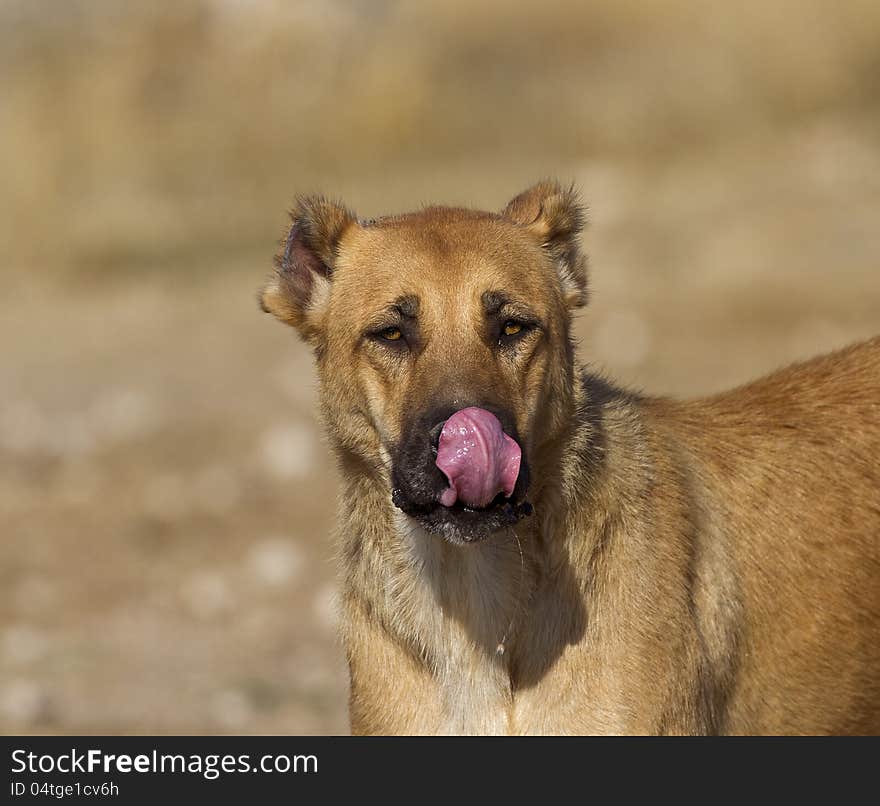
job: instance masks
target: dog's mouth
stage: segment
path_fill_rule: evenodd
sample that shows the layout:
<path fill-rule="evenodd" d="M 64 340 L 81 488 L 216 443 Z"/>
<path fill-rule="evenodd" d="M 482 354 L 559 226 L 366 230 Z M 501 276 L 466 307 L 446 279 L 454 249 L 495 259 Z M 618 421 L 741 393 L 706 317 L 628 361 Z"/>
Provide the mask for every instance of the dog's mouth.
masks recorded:
<path fill-rule="evenodd" d="M 505 431 L 497 416 L 484 408 L 470 407 L 455 412 L 432 429 L 428 463 L 415 470 L 415 476 L 399 475 L 392 494 L 392 501 L 397 507 L 418 520 L 427 531 L 438 534 L 456 544 L 476 542 L 505 527 L 509 527 L 531 513 L 531 505 L 524 499 L 529 476 L 519 442 Z"/>
<path fill-rule="evenodd" d="M 520 520 L 532 514 L 532 504 L 525 500 L 517 501 L 500 493 L 484 507 L 470 507 L 459 501 L 449 506 L 438 503 L 430 507 L 414 507 L 399 488 L 392 490 L 392 500 L 395 506 L 418 521 L 426 531 L 442 537 L 452 543 L 460 545 L 482 541 L 497 531 L 514 526 Z"/>

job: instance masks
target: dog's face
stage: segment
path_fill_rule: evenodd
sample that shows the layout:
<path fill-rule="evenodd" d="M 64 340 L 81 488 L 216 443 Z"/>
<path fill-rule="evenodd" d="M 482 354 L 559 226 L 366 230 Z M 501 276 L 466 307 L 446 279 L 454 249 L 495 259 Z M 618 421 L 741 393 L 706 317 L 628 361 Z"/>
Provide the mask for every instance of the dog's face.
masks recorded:
<path fill-rule="evenodd" d="M 584 303 L 586 277 L 576 241 L 583 220 L 574 193 L 544 182 L 514 199 L 501 215 L 438 207 L 399 217 L 360 222 L 344 208 L 317 198 L 301 199 L 277 261 L 277 270 L 261 294 L 262 307 L 298 329 L 317 351 L 324 421 L 338 451 L 381 479 L 395 505 L 433 531 L 456 543 L 478 540 L 527 513 L 532 457 L 560 428 L 571 398 L 572 355 L 569 334 L 571 309 Z M 438 440 L 451 415 L 472 407 L 491 413 L 522 451 L 513 492 L 473 507 L 459 501 L 446 507 L 439 500 L 451 483 L 437 463 Z"/>

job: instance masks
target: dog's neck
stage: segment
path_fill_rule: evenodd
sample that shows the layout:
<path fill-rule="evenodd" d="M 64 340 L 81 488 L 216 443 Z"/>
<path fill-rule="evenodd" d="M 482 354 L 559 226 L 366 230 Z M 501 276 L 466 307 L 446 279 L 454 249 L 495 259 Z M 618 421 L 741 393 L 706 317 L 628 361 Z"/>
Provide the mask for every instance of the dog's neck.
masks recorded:
<path fill-rule="evenodd" d="M 449 630 L 458 631 L 490 661 L 506 666 L 515 658 L 517 645 L 528 626 L 530 600 L 540 584 L 557 579 L 570 551 L 567 540 L 575 510 L 582 510 L 586 479 L 597 478 L 603 447 L 601 407 L 606 390 L 604 385 L 587 376 L 576 386 L 569 426 L 536 454 L 532 496 L 534 514 L 474 545 L 456 546 L 424 530 L 418 522 L 393 507 L 387 487 L 375 473 L 347 474 L 348 484 L 343 500 L 349 503 L 339 525 L 343 560 L 343 584 L 348 594 L 370 603 L 373 612 L 390 633 L 431 665 L 447 662 L 439 655 L 450 647 Z M 564 476 L 552 471 L 561 467 L 569 469 Z"/>

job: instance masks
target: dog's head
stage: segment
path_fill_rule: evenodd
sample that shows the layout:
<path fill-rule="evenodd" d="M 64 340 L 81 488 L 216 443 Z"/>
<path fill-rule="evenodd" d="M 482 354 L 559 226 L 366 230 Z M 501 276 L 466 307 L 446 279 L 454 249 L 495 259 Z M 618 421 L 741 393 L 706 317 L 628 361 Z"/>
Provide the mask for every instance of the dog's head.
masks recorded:
<path fill-rule="evenodd" d="M 569 334 L 571 310 L 586 303 L 586 266 L 577 244 L 584 217 L 574 190 L 544 181 L 513 199 L 500 215 L 439 206 L 400 216 L 360 222 L 346 207 L 315 196 L 299 200 L 276 262 L 276 270 L 260 293 L 262 308 L 294 327 L 314 347 L 320 374 L 322 413 L 331 439 L 341 454 L 382 478 L 395 505 L 433 531 L 456 543 L 478 540 L 529 512 L 530 462 L 562 429 L 571 408 L 573 361 Z"/>

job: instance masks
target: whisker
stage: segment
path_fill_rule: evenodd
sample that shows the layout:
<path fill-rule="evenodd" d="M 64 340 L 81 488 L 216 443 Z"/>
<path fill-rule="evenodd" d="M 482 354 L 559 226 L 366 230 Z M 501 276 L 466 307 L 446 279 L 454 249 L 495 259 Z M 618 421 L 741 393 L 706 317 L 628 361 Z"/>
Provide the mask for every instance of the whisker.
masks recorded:
<path fill-rule="evenodd" d="M 520 561 L 520 570 L 517 594 L 515 601 L 515 605 L 507 629 L 501 639 L 496 648 L 496 654 L 502 656 L 505 651 L 508 638 L 512 632 L 521 603 L 525 578 L 525 571 L 524 556 L 520 539 L 515 530 L 512 527 L 508 529 L 513 535 L 518 549 Z"/>

